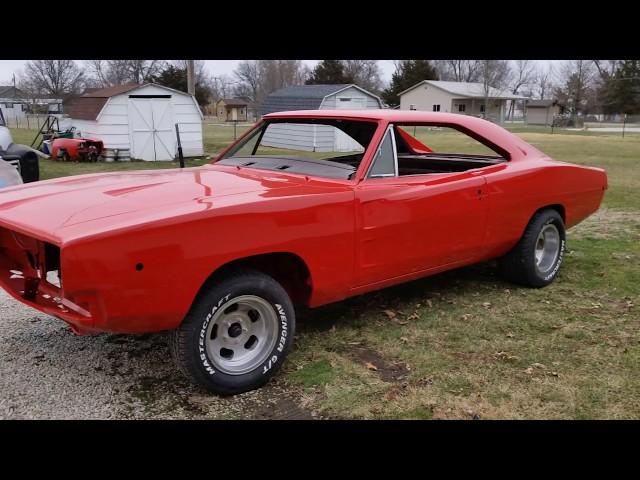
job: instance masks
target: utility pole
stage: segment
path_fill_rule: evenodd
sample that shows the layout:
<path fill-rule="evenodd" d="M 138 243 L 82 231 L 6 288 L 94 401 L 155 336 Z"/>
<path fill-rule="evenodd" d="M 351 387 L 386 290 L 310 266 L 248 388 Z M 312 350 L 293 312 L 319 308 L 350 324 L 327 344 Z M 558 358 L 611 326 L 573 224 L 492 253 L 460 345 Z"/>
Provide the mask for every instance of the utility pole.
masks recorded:
<path fill-rule="evenodd" d="M 187 77 L 188 89 L 188 93 L 192 95 L 195 95 L 195 75 L 194 60 L 187 60 Z"/>

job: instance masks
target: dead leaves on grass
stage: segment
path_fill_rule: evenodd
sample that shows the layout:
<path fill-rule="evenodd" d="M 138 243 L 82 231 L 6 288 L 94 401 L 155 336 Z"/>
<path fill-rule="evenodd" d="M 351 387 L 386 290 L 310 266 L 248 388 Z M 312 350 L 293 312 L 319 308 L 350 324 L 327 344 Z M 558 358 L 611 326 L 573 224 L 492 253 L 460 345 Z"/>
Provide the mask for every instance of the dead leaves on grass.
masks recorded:
<path fill-rule="evenodd" d="M 534 363 L 524 370 L 524 373 L 531 376 L 538 371 L 539 371 L 545 375 L 556 377 L 559 377 L 560 375 L 557 371 L 548 370 L 546 365 L 539 363 Z"/>
<path fill-rule="evenodd" d="M 365 365 L 368 370 L 377 371 L 378 371 L 378 367 L 374 365 L 374 364 L 370 362 L 366 362 Z"/>

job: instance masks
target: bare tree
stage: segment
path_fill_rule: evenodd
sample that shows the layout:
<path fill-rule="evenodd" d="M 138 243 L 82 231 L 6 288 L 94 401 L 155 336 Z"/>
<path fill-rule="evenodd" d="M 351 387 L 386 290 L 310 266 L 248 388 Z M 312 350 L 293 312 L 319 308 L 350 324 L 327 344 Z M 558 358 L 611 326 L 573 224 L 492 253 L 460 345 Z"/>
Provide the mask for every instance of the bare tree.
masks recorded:
<path fill-rule="evenodd" d="M 481 80 L 482 60 L 439 60 L 435 62 L 441 79 L 442 80 L 461 82 L 477 82 Z"/>
<path fill-rule="evenodd" d="M 526 87 L 533 83 L 536 73 L 536 65 L 534 61 L 528 60 L 517 60 L 511 63 L 513 64 L 509 81 L 510 85 L 510 90 L 514 95 L 520 93 L 521 89 Z M 515 100 L 511 100 L 509 108 L 508 118 L 514 119 L 513 118 L 515 107 Z"/>
<path fill-rule="evenodd" d="M 593 60 L 593 63 L 597 70 L 601 79 L 605 79 L 613 77 L 617 69 L 620 62 L 619 60 Z"/>
<path fill-rule="evenodd" d="M 553 64 L 549 63 L 548 67 L 538 67 L 533 81 L 535 93 L 541 100 L 546 98 L 552 93 L 553 89 L 553 85 L 554 71 Z"/>
<path fill-rule="evenodd" d="M 381 91 L 383 84 L 381 77 L 381 71 L 377 61 L 375 60 L 343 60 L 345 75 L 352 78 L 354 83 L 363 88 L 372 92 L 377 93 Z"/>
<path fill-rule="evenodd" d="M 556 88 L 555 92 L 567 105 L 572 114 L 583 112 L 588 109 L 593 100 L 594 86 L 594 65 L 592 61 L 586 60 L 571 60 L 563 63 L 558 72 L 559 87 Z"/>
<path fill-rule="evenodd" d="M 309 68 L 299 60 L 248 60 L 240 63 L 234 72 L 234 76 L 238 82 L 235 88 L 236 94 L 241 94 L 249 97 L 253 100 L 259 102 L 267 95 L 277 89 L 293 85 L 303 85 L 309 73 Z"/>
<path fill-rule="evenodd" d="M 230 76 L 226 75 L 220 75 L 212 78 L 211 89 L 211 97 L 214 102 L 216 102 L 221 99 L 227 98 L 233 94 L 238 95 L 235 91 L 234 83 L 236 84 Z M 245 95 L 240 94 L 241 97 Z"/>
<path fill-rule="evenodd" d="M 84 76 L 83 70 L 72 60 L 32 60 L 27 63 L 20 79 L 20 88 L 28 92 L 33 95 L 49 95 L 53 97 L 65 97 L 71 94 L 77 93 L 81 88 L 83 84 Z"/>
<path fill-rule="evenodd" d="M 150 81 L 165 68 L 167 62 L 162 60 L 87 60 L 84 65 L 95 83 L 102 88 L 131 82 L 136 83 L 142 83 Z"/>
<path fill-rule="evenodd" d="M 166 62 L 158 60 L 128 60 L 129 80 L 135 83 L 142 83 L 151 80 L 153 77 L 161 72 Z"/>
<path fill-rule="evenodd" d="M 260 89 L 261 81 L 261 73 L 258 61 L 254 60 L 241 61 L 234 72 L 234 75 L 238 82 L 237 93 L 240 96 L 246 96 L 255 101 L 257 100 Z"/>
<path fill-rule="evenodd" d="M 494 95 L 493 89 L 501 90 L 505 87 L 509 80 L 511 71 L 510 68 L 509 61 L 505 60 L 480 60 L 480 82 L 482 83 L 484 96 L 484 107 L 483 118 L 487 118 L 489 110 L 489 98 Z"/>

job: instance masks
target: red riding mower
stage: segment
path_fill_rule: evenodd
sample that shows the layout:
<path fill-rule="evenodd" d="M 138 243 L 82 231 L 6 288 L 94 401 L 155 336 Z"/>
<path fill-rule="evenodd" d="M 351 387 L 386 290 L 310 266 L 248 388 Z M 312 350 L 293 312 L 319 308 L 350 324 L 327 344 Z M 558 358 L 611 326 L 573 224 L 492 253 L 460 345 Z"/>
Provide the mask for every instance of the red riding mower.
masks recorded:
<path fill-rule="evenodd" d="M 55 138 L 51 144 L 51 151 L 50 155 L 53 160 L 89 162 L 96 162 L 104 149 L 103 141 L 97 139 L 83 138 Z"/>

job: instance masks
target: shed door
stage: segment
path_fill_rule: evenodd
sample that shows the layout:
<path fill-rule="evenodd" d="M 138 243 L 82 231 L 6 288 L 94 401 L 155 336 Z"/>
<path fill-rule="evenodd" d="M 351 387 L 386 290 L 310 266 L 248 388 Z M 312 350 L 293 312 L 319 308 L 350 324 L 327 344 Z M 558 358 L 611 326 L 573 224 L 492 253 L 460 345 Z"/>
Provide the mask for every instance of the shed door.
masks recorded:
<path fill-rule="evenodd" d="M 172 118 L 171 98 L 129 98 L 129 113 L 132 136 L 132 157 L 148 161 L 163 160 L 171 160 L 175 159 L 176 145 L 175 128 Z"/>
<path fill-rule="evenodd" d="M 336 129 L 335 146 L 335 152 L 343 152 L 356 151 L 361 147 L 350 137 L 344 133 Z M 366 109 L 366 99 L 362 97 L 350 97 L 346 96 L 344 97 L 336 97 L 336 109 L 352 110 L 357 109 Z"/>

